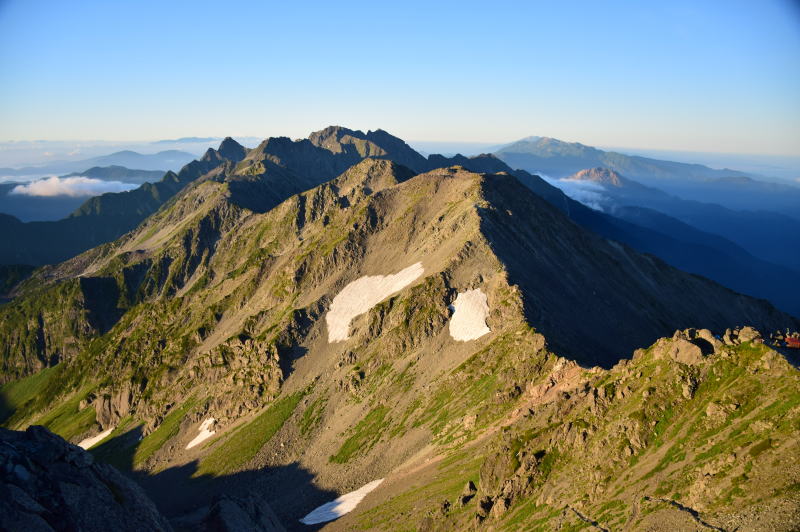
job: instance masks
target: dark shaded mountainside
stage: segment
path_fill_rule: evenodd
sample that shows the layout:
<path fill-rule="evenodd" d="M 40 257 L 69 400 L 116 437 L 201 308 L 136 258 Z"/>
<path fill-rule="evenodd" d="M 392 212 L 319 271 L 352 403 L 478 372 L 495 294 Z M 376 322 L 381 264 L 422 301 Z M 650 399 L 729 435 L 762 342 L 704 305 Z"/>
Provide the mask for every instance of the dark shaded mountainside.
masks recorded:
<path fill-rule="evenodd" d="M 11 531 L 38 531 L 73 530 L 168 531 L 174 529 L 139 486 L 109 465 L 96 461 L 92 455 L 40 427 L 29 427 L 26 432 L 16 432 L 0 428 L 0 468 L 4 475 L 0 490 L 0 529 Z M 285 531 L 266 503 L 252 498 L 243 500 L 220 496 L 191 523 L 192 529 L 197 531 L 226 530 L 247 530 L 265 532 L 280 532 Z"/>
<path fill-rule="evenodd" d="M 588 181 L 603 186 L 601 193 L 593 190 L 592 201 L 610 215 L 603 219 L 585 209 L 572 212 L 573 219 L 604 236 L 627 244 L 642 252 L 652 253 L 682 270 L 703 275 L 735 290 L 767 299 L 780 308 L 795 315 L 800 315 L 800 265 L 800 222 L 776 214 L 733 211 L 717 205 L 680 199 L 653 188 L 644 186 L 609 169 L 596 168 L 582 171 L 570 177 L 569 181 Z"/>
<path fill-rule="evenodd" d="M 654 210 L 677 219 L 702 231 L 722 236 L 748 250 L 762 260 L 800 270 L 800 219 L 775 212 L 746 210 L 733 210 L 714 203 L 679 198 L 655 188 L 644 186 L 607 168 L 595 168 L 581 171 L 566 179 L 573 181 L 590 181 L 601 185 L 603 192 L 595 199 L 605 211 L 619 217 L 626 218 L 626 207 L 636 207 Z M 800 196 L 784 195 L 785 199 L 792 200 L 796 211 L 800 206 Z M 707 196 L 697 196 L 725 204 L 718 194 Z"/>
<path fill-rule="evenodd" d="M 15 300 L 0 307 L 0 420 L 12 429 L 40 423 L 72 442 L 103 434 L 92 454 L 136 477 L 176 528 L 222 492 L 239 499 L 250 493 L 266 500 L 288 529 L 305 529 L 297 520 L 332 497 L 385 477 L 359 511 L 329 525 L 331 529 L 461 529 L 487 526 L 551 528 L 574 518 L 572 511 L 642 530 L 655 521 L 680 527 L 685 512 L 659 502 L 641 504 L 642 495 L 674 500 L 716 522 L 762 520 L 778 531 L 796 525 L 798 468 L 783 467 L 796 450 L 800 404 L 797 370 L 761 342 L 753 329 L 724 331 L 745 322 L 769 330 L 800 325 L 765 302 L 744 296 L 587 231 L 508 173 L 475 173 L 459 165 L 418 173 L 387 159 L 361 134 L 335 127 L 314 140 L 269 139 L 234 163 L 223 148 L 208 155 L 210 169 L 187 185 L 131 233 L 60 264 L 39 269 L 17 288 Z M 723 463 L 730 452 L 749 453 L 747 471 Z M 336 171 L 339 176 L 293 195 L 313 177 Z M 561 193 L 534 176 L 519 174 L 546 194 Z M 687 327 L 711 327 L 725 342 L 705 330 L 672 331 Z M 209 426 L 214 430 L 198 444 L 192 444 Z M 628 360 L 633 348 L 654 344 Z M 581 367 L 602 362 L 609 370 Z M 701 476 L 714 467 L 714 479 Z"/>

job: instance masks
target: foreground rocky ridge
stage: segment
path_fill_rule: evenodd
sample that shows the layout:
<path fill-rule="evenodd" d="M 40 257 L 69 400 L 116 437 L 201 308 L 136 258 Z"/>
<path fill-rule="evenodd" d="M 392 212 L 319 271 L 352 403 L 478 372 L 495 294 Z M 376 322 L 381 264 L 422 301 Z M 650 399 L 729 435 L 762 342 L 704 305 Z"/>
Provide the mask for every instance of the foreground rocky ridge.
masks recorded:
<path fill-rule="evenodd" d="M 57 266 L 38 271 L 17 300 L 1 309 L 18 320 L 15 331 L 37 330 L 68 311 L 88 324 L 62 334 L 32 335 L 27 352 L 5 336 L 5 376 L 35 374 L 2 387 L 4 425 L 20 429 L 37 422 L 76 442 L 105 431 L 112 433 L 92 449 L 95 456 L 137 476 L 164 513 L 176 523 L 223 492 L 243 501 L 250 492 L 269 502 L 289 529 L 316 505 L 382 477 L 388 479 L 362 503 L 363 509 L 329 526 L 393 528 L 420 523 L 415 506 L 448 499 L 441 523 L 431 515 L 430 526 L 507 524 L 535 522 L 546 517 L 517 512 L 533 499 L 560 513 L 567 505 L 586 516 L 597 509 L 583 502 L 587 486 L 555 479 L 549 503 L 537 487 L 552 472 L 581 459 L 616 480 L 628 503 L 640 496 L 667 498 L 656 486 L 630 484 L 619 471 L 634 466 L 605 452 L 610 449 L 627 458 L 650 452 L 662 406 L 680 402 L 684 388 L 710 381 L 702 371 L 732 362 L 731 385 L 790 405 L 788 411 L 762 410 L 765 419 L 795 434 L 796 369 L 758 343 L 716 348 L 713 334 L 688 332 L 643 355 L 610 370 L 584 369 L 598 361 L 610 366 L 636 348 L 690 324 L 722 331 L 744 322 L 770 329 L 796 326 L 796 321 L 764 303 L 735 293 L 586 232 L 508 174 L 479 175 L 456 166 L 419 175 L 386 159 L 364 159 L 335 179 L 277 204 L 282 189 L 265 185 L 293 173 L 273 148 L 251 151 L 239 163 L 224 163 L 194 182 L 129 235 Z M 335 297 L 359 278 L 396 274 L 417 264 L 423 273 L 349 322 L 347 340 L 330 341 L 325 318 Z M 479 289 L 488 302 L 487 334 L 463 342 L 450 335 L 451 305 L 460 294 Z M 731 500 L 740 505 L 784 503 L 784 494 L 769 492 L 759 502 L 746 490 L 760 480 L 747 477 Z M 750 347 L 755 361 L 766 357 L 780 386 L 767 387 L 750 369 Z M 455 498 L 469 479 L 481 495 L 457 513 Z M 577 420 L 569 415 L 592 396 L 599 405 Z M 609 486 L 589 502 L 601 505 L 620 499 Z M 781 443 L 762 455 L 782 460 L 793 449 Z M 711 500 L 704 509 L 714 515 L 727 511 L 726 501 Z M 188 448 L 204 426 L 214 428 L 208 440 Z M 792 471 L 774 483 L 791 495 Z M 416 490 L 408 470 L 432 480 Z M 662 428 L 694 414 L 675 413 Z M 594 455 L 583 456 L 584 443 L 591 441 Z M 630 433 L 630 456 L 620 438 Z M 579 470 L 580 478 L 593 478 L 595 471 Z M 731 430 L 733 420 L 724 419 L 720 430 Z M 501 458 L 509 444 L 516 458 Z"/>
<path fill-rule="evenodd" d="M 169 524 L 140 488 L 109 465 L 95 462 L 92 455 L 64 441 L 41 427 L 32 427 L 23 433 L 0 429 L 0 470 L 2 474 L 0 505 L 0 528 L 7 530 L 171 530 Z"/>
<path fill-rule="evenodd" d="M 263 501 L 238 499 L 224 496 L 217 498 L 209 507 L 200 509 L 194 514 L 170 524 L 139 486 L 109 465 L 97 462 L 91 454 L 65 441 L 42 427 L 34 426 L 21 433 L 0 428 L 0 470 L 3 476 L 0 485 L 0 527 L 5 530 L 47 531 L 52 530 L 132 530 L 167 531 L 177 529 L 228 531 L 247 530 L 266 532 L 280 532 L 284 530 L 267 504 Z"/>

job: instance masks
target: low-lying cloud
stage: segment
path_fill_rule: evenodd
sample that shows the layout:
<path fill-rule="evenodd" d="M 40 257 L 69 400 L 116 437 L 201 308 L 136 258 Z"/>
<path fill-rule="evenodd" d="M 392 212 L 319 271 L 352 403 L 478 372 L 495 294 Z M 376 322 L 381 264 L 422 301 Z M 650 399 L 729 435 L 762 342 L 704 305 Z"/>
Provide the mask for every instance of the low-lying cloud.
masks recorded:
<path fill-rule="evenodd" d="M 563 179 L 555 179 L 547 177 L 543 177 L 548 183 L 560 189 L 569 197 L 595 210 L 604 211 L 608 201 L 603 185 L 595 182 Z"/>
<path fill-rule="evenodd" d="M 11 190 L 8 194 L 42 197 L 66 196 L 73 197 L 84 197 L 95 196 L 109 192 L 121 192 L 135 189 L 139 185 L 117 181 L 107 181 L 81 176 L 63 178 L 55 176 L 34 181 L 30 183 L 18 185 Z"/>

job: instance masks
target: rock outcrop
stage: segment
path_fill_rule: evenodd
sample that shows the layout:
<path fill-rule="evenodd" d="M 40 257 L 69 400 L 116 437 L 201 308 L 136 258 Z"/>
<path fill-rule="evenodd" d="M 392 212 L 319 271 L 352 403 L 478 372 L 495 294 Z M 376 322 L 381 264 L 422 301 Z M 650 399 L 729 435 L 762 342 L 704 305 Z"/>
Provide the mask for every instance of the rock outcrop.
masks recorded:
<path fill-rule="evenodd" d="M 100 531 L 105 530 L 171 530 L 171 526 L 140 487 L 109 465 L 95 462 L 91 454 L 65 441 L 42 427 L 34 426 L 23 432 L 0 429 L 0 529 L 26 531 L 70 530 Z"/>
<path fill-rule="evenodd" d="M 242 498 L 223 495 L 216 498 L 208 508 L 194 513 L 188 518 L 177 519 L 172 522 L 176 530 L 180 531 L 184 530 L 196 532 L 236 532 L 241 531 L 264 532 L 286 532 L 284 528 L 270 507 L 265 501 L 254 496 Z"/>

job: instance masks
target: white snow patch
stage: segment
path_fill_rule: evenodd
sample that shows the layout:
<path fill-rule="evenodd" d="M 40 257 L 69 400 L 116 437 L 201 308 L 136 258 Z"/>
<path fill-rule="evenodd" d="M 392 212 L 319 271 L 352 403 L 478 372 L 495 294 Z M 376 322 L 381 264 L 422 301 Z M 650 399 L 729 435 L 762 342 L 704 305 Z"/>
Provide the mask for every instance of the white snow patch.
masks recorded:
<path fill-rule="evenodd" d="M 333 300 L 326 317 L 328 329 L 328 337 L 330 343 L 346 340 L 349 338 L 349 329 L 351 321 L 355 317 L 368 311 L 373 307 L 396 292 L 400 291 L 422 275 L 424 271 L 423 265 L 419 262 L 392 275 L 364 276 L 348 284 L 341 291 Z"/>
<path fill-rule="evenodd" d="M 194 439 L 190 441 L 186 447 L 186 449 L 192 448 L 206 440 L 215 434 L 215 430 L 210 430 L 216 420 L 212 417 L 207 419 L 202 422 L 199 428 L 199 433 Z"/>
<path fill-rule="evenodd" d="M 456 299 L 452 306 L 454 311 L 450 321 L 449 328 L 450 335 L 456 340 L 465 342 L 476 339 L 490 332 L 489 327 L 485 324 L 489 309 L 486 294 L 479 288 L 458 294 Z"/>
<path fill-rule="evenodd" d="M 304 524 L 311 525 L 326 522 L 334 520 L 351 511 L 361 502 L 366 495 L 375 489 L 385 480 L 381 478 L 365 485 L 355 491 L 345 494 L 330 502 L 316 508 L 299 521 Z"/>
<path fill-rule="evenodd" d="M 78 443 L 78 446 L 86 450 L 92 447 L 96 444 L 103 440 L 111 434 L 115 428 L 113 426 L 95 436 L 87 438 Z"/>

